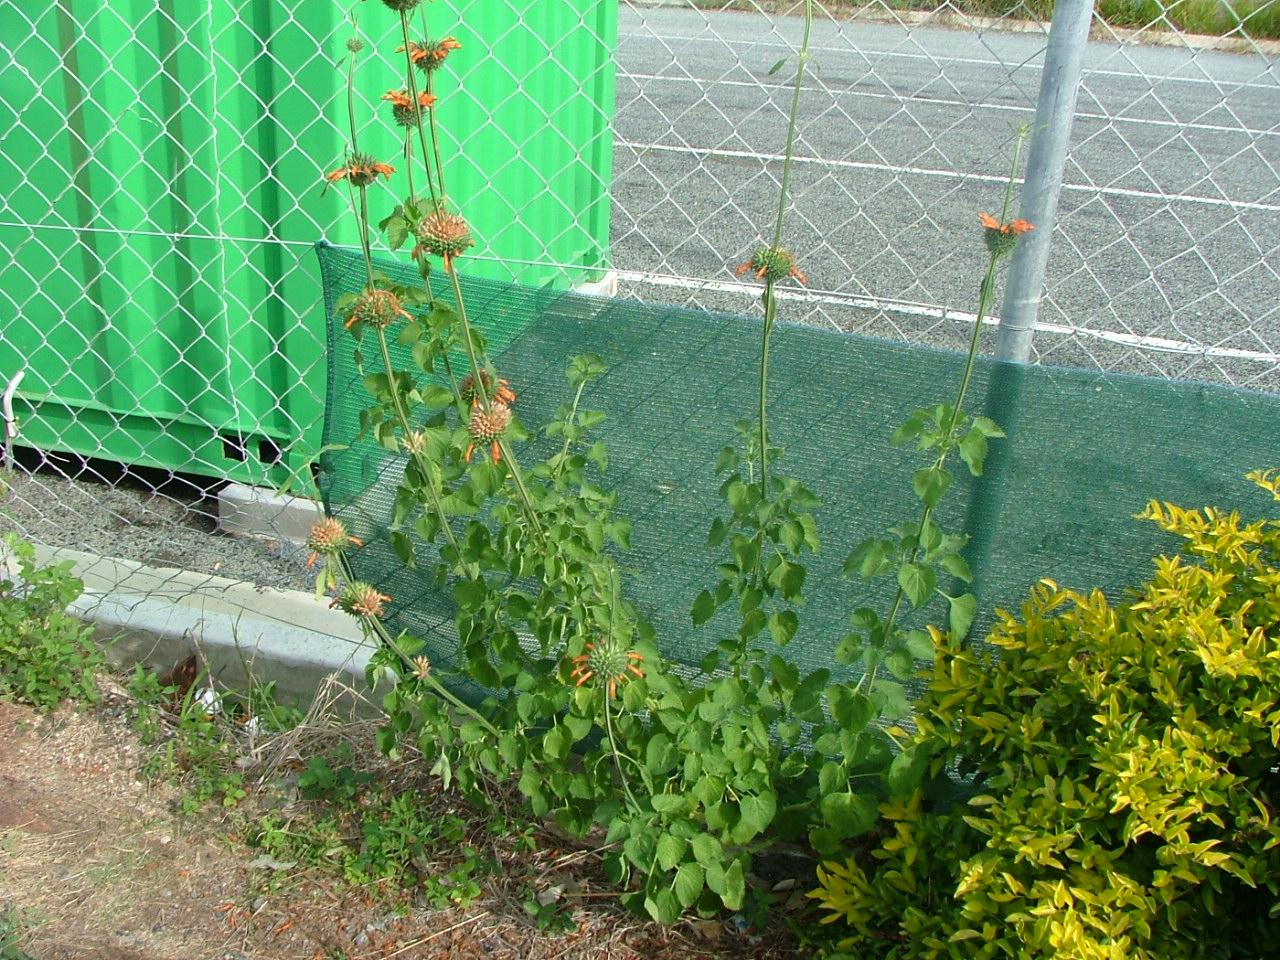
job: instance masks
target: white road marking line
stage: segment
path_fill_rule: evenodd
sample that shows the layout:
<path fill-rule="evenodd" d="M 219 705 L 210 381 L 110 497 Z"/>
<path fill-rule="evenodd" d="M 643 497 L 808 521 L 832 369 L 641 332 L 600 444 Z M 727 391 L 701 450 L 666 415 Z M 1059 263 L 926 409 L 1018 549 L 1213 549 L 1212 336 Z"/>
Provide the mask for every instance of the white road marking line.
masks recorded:
<path fill-rule="evenodd" d="M 849 88 L 814 87 L 806 86 L 803 90 L 810 93 L 845 95 L 903 103 L 935 105 L 1035 114 L 1035 104 L 1022 105 L 975 102 L 902 94 L 877 93 Z M 1182 123 L 1177 121 L 1118 116 L 1078 111 L 1076 115 L 1078 119 L 1100 120 L 1105 122 L 1172 127 L 1177 129 L 1250 134 L 1257 136 L 1280 136 L 1280 129 L 1267 130 L 1198 123 Z M 617 79 L 624 79 L 678 83 L 692 83 L 696 85 L 746 87 L 754 90 L 775 88 L 770 84 L 709 78 L 678 77 L 620 72 Z M 776 86 L 780 91 L 790 88 Z"/>
<path fill-rule="evenodd" d="M 1280 204 L 1272 204 L 1179 194 L 1168 194 L 1123 188 L 1066 183 L 1061 190 L 1098 195 L 1186 203 L 1270 212 L 1280 212 Z M 830 160 L 796 155 L 793 159 L 796 163 L 820 165 L 843 169 L 853 169 L 1001 184 L 1006 183 L 1007 178 L 1002 176 L 901 165 L 843 160 Z M 771 162 L 780 162 L 784 159 L 782 155 L 716 148 L 690 147 L 650 143 L 639 143 L 618 139 L 614 144 L 640 152 L 652 151 L 710 156 L 731 159 L 750 159 Z"/>
<path fill-rule="evenodd" d="M 1280 354 L 1198 344 L 1161 337 L 1143 336 L 1121 332 L 1043 322 L 1037 322 L 1034 329 L 1054 334 L 1086 337 L 1140 349 L 1198 357 L 1280 363 Z M 923 304 L 828 291 L 813 291 L 783 288 L 776 291 L 779 299 L 805 303 L 826 304 L 875 310 L 883 312 L 956 321 L 972 324 L 978 319 L 975 314 Z M 705 280 L 630 270 L 616 269 L 619 280 L 648 285 L 749 295 L 753 299 L 758 299 L 761 285 L 730 281 Z M 998 327 L 1000 318 L 987 316 L 983 321 L 984 326 Z"/>
<path fill-rule="evenodd" d="M 1013 63 L 997 60 L 931 54 L 927 52 L 909 53 L 896 50 L 867 49 L 851 38 L 844 47 L 811 46 L 811 55 L 826 53 L 846 55 L 856 54 L 869 63 L 873 58 L 923 60 L 936 64 L 949 63 L 1001 68 L 1011 72 L 1018 69 L 1043 70 L 1043 65 L 1028 58 Z M 1082 70 L 1085 75 L 1104 76 L 1141 80 L 1152 85 L 1159 82 L 1172 82 L 1207 85 L 1217 88 L 1279 90 L 1280 81 L 1272 82 L 1221 80 L 1208 77 L 1189 77 L 1087 67 Z M 647 31 L 619 38 L 619 42 L 657 40 L 665 46 L 671 43 L 698 43 L 732 47 L 754 47 L 775 48 L 794 54 L 797 46 L 780 40 L 743 40 L 735 38 L 695 36 L 671 37 Z M 1045 47 L 1041 46 L 1033 56 L 1038 57 L 1043 54 Z M 1268 59 L 1268 70 L 1259 73 L 1268 72 L 1272 66 Z"/>

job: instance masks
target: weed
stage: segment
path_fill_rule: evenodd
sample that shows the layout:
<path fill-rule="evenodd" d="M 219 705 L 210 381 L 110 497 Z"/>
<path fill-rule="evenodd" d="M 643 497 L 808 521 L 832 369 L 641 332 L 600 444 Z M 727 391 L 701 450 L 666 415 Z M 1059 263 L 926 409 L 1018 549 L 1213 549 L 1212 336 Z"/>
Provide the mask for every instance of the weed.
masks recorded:
<path fill-rule="evenodd" d="M 10 904 L 0 905 L 0 960 L 34 960 L 31 955 L 25 952 L 20 945 L 24 932 L 28 925 L 17 908 Z"/>
<path fill-rule="evenodd" d="M 66 612 L 68 605 L 81 595 L 83 583 L 72 575 L 70 561 L 42 567 L 36 564 L 34 547 L 8 533 L 2 543 L 18 560 L 20 575 L 15 583 L 0 573 L 0 699 L 14 698 L 47 712 L 69 697 L 95 703 L 99 694 L 92 678 L 104 661 L 91 638 L 91 628 Z"/>

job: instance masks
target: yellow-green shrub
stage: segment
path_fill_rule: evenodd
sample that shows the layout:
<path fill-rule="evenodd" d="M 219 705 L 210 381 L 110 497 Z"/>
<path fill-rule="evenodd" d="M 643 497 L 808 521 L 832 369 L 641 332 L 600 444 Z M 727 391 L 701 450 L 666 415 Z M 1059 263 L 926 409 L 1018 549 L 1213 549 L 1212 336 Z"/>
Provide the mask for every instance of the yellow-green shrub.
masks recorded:
<path fill-rule="evenodd" d="M 1044 580 L 1017 617 L 1002 613 L 989 639 L 997 655 L 979 653 L 941 635 L 930 691 L 918 706 L 921 741 L 934 751 L 933 774 L 958 766 L 978 791 L 966 804 L 945 810 L 920 801 L 884 808 L 892 833 L 866 858 L 824 868 L 814 897 L 851 931 L 843 947 L 898 957 L 1053 957 L 1059 960 L 1275 957 L 1280 944 L 1280 520 L 1243 521 L 1238 514 L 1151 503 L 1142 516 L 1185 540 L 1183 555 L 1156 559 L 1154 577 L 1133 600 L 1114 608 L 1098 591 L 1085 597 Z M 1280 473 L 1249 475 L 1280 502 Z"/>

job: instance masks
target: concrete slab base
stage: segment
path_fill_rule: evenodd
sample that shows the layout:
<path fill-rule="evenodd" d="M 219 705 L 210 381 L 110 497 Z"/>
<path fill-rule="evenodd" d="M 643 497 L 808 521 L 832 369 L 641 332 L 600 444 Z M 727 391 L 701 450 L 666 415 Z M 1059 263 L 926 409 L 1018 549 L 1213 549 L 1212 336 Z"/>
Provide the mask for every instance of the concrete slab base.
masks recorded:
<path fill-rule="evenodd" d="M 322 516 L 322 510 L 316 501 L 306 497 L 277 495 L 272 489 L 229 482 L 218 494 L 218 525 L 221 532 L 235 535 L 287 540 L 299 544 L 305 543 L 316 520 Z"/>
<path fill-rule="evenodd" d="M 619 278 L 617 272 L 609 269 L 599 280 L 581 283 L 572 288 L 572 292 L 605 297 L 616 297 L 618 293 Z"/>
<path fill-rule="evenodd" d="M 309 705 L 321 683 L 336 671 L 352 688 L 365 689 L 364 669 L 374 648 L 354 619 L 328 606 L 327 602 L 309 593 L 261 588 L 249 583 L 172 568 L 150 567 L 136 562 L 36 544 L 39 565 L 69 560 L 86 589 L 70 610 L 93 625 L 111 662 L 127 671 L 137 662 L 166 671 L 194 651 L 201 655 L 219 685 L 242 689 L 247 686 L 246 664 L 257 682 L 274 681 L 282 703 Z"/>

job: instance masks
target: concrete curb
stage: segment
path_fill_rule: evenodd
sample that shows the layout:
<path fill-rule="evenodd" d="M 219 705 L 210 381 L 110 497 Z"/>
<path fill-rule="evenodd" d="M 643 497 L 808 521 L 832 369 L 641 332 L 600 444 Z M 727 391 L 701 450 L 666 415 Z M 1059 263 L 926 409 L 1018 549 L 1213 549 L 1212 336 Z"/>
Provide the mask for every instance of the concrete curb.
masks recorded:
<path fill-rule="evenodd" d="M 374 648 L 364 637 L 357 622 L 309 593 L 261 588 L 246 582 L 75 551 L 34 544 L 39 565 L 72 561 L 74 574 L 84 582 L 85 591 L 69 610 L 93 625 L 114 665 L 127 669 L 139 662 L 165 671 L 197 649 L 221 685 L 244 687 L 246 664 L 251 665 L 255 681 L 276 683 L 276 692 L 285 703 L 309 704 L 322 681 L 337 671 L 356 688 L 364 685 L 364 669 Z"/>

